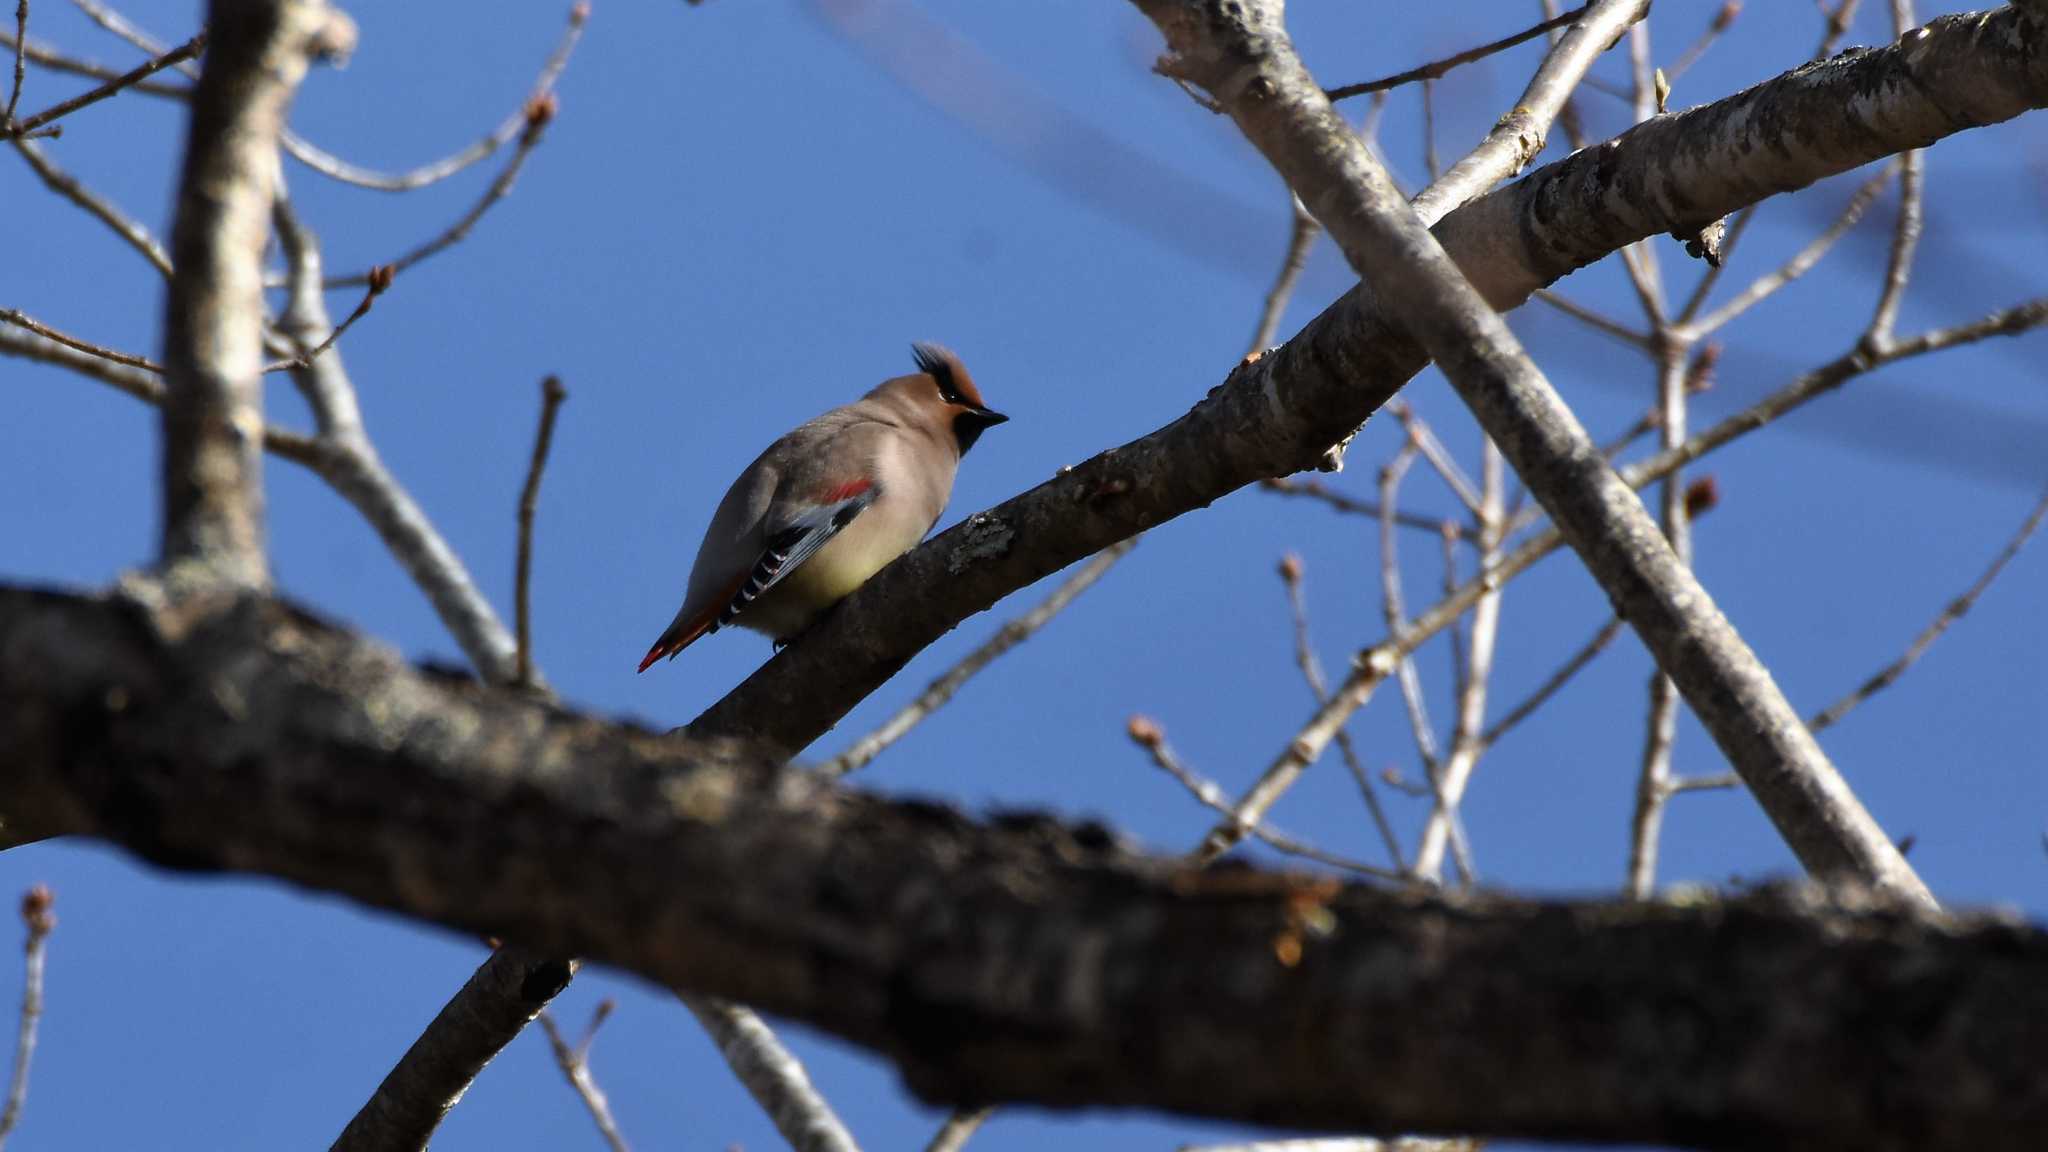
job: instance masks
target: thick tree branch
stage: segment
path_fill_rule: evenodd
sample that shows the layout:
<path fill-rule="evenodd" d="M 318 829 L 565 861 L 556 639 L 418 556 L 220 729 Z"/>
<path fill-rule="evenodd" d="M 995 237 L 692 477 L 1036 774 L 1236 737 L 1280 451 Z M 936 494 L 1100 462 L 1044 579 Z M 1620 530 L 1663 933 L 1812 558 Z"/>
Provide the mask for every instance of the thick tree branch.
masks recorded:
<path fill-rule="evenodd" d="M 162 561 L 200 576 L 256 587 L 268 582 L 262 523 L 262 251 L 268 237 L 278 138 L 292 93 L 313 57 L 345 55 L 353 43 L 353 24 L 321 0 L 212 0 L 207 21 L 212 38 L 205 67 L 194 89 L 172 236 L 173 276 L 165 313 L 164 496 Z"/>
<path fill-rule="evenodd" d="M 537 955 L 511 946 L 498 948 L 418 1037 L 331 1146 L 332 1152 L 388 1152 L 395 1149 L 424 1149 L 433 1132 L 485 1066 L 571 980 L 576 964 Z M 421 1085 L 453 1085 L 449 1091 L 421 1091 Z"/>
<path fill-rule="evenodd" d="M 1312 468 L 1328 447 L 1346 437 L 1428 361 L 1368 287 L 1349 292 L 1280 349 L 1234 371 L 1183 417 L 1146 437 L 1107 451 L 948 531 L 885 569 L 816 627 L 692 723 L 693 732 L 751 735 L 791 752 L 806 746 L 937 637 L 1004 596 L 1121 539 L 1213 502 L 1248 483 Z M 2031 9 L 2007 8 L 1937 20 L 1908 41 L 1807 66 L 1709 106 L 1653 120 L 1450 212 L 1435 230 L 1445 249 L 1495 308 L 1513 308 L 1537 289 L 1638 239 L 1702 225 L 1751 203 L 1976 126 L 1998 123 L 2048 103 L 2048 18 Z"/>
<path fill-rule="evenodd" d="M 883 801 L 769 766 L 741 746 L 661 737 L 561 710 L 519 692 L 417 673 L 387 651 L 261 598 L 153 600 L 142 587 L 116 599 L 0 589 L 0 788 L 26 828 L 105 837 L 167 867 L 261 872 L 471 932 L 497 932 L 548 955 L 586 954 L 697 995 L 732 997 L 818 1025 L 897 1060 L 915 1091 L 946 1103 L 1138 1106 L 1352 1133 L 1431 1131 L 1737 1147 L 2030 1149 L 2048 1119 L 2048 932 L 1992 919 L 1932 919 L 1897 905 L 1847 907 L 1799 893 L 1767 892 L 1724 904 L 1616 905 L 1439 898 L 1231 868 L 1203 873 L 1120 849 L 1100 831 L 1028 817 L 980 824 L 928 803 Z"/>

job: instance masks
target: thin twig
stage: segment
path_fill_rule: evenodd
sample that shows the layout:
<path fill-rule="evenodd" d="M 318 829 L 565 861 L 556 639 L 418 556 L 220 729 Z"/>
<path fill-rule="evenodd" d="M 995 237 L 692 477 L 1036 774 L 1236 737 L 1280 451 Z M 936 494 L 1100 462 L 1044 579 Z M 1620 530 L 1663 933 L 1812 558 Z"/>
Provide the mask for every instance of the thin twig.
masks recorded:
<path fill-rule="evenodd" d="M 740 1005 L 701 997 L 680 996 L 684 1004 L 707 1031 L 740 1082 L 758 1102 L 794 1152 L 860 1152 L 850 1133 L 813 1085 L 801 1063 L 780 1042 L 754 1012 Z"/>
<path fill-rule="evenodd" d="M 1409 653 L 1401 653 L 1395 662 L 1395 673 L 1426 780 L 1429 784 L 1435 806 L 1409 875 L 1426 880 L 1435 876 L 1435 866 L 1425 870 L 1421 864 L 1430 851 L 1431 829 L 1440 840 L 1446 837 L 1461 884 L 1470 885 L 1477 878 L 1456 806 L 1456 796 L 1447 784 L 1443 760 L 1428 713 L 1419 677 Z M 1410 424 L 1410 439 L 1382 471 L 1380 478 L 1382 515 L 1379 534 L 1383 614 L 1390 633 L 1399 634 L 1408 624 L 1398 560 L 1396 537 L 1389 512 L 1398 505 L 1398 486 L 1419 450 L 1416 425 Z M 1441 856 L 1440 842 L 1434 853 Z"/>
<path fill-rule="evenodd" d="M 1893 164 L 1886 164 L 1857 189 L 1833 222 L 1778 269 L 1759 277 L 1739 294 L 1705 316 L 1675 327 L 1674 334 L 1680 340 L 1690 342 L 1712 333 L 1809 271 L 1861 218 L 1892 177 Z"/>
<path fill-rule="evenodd" d="M 1479 144 L 1413 200 L 1413 209 L 1431 227 L 1455 208 L 1520 169 L 1541 151 L 1552 123 L 1568 109 L 1571 95 L 1595 60 L 1606 50 L 1622 29 L 1641 19 L 1648 10 L 1648 0 L 1593 0 L 1574 23 L 1552 32 L 1552 47 L 1509 112 L 1500 119 Z M 1574 128 L 1571 117 L 1565 116 L 1568 132 Z"/>
<path fill-rule="evenodd" d="M 527 158 L 539 143 L 547 126 L 558 112 L 558 104 L 553 94 L 544 92 L 531 99 L 524 110 L 524 127 L 514 151 L 504 167 L 474 204 L 443 232 L 395 259 L 387 266 L 394 272 L 402 272 L 462 241 L 489 210 L 509 194 Z M 364 286 L 376 271 L 372 271 L 329 279 L 325 285 L 330 288 Z"/>
<path fill-rule="evenodd" d="M 35 143 L 17 138 L 12 143 L 46 186 L 105 224 L 140 254 L 168 280 L 174 270 L 168 254 L 149 230 L 51 161 Z"/>
<path fill-rule="evenodd" d="M 1730 26 L 1741 11 L 1743 0 L 1725 0 L 1698 39 L 1691 44 L 1665 72 L 1668 80 L 1674 83 L 1693 66 Z"/>
<path fill-rule="evenodd" d="M 1807 724 L 1815 733 L 1831 727 L 1872 696 L 1896 682 L 1946 630 L 1968 612 L 2037 530 L 2048 513 L 2048 490 L 2044 492 L 2020 527 L 1975 581 L 1918 634 L 1902 655 L 1842 698 L 1816 714 Z"/>
<path fill-rule="evenodd" d="M 1648 334 L 1575 301 L 1551 289 L 1538 289 L 1531 295 L 1534 299 L 1551 307 L 1571 318 L 1577 320 L 1599 332 L 1640 351 L 1650 348 L 1651 339 Z"/>
<path fill-rule="evenodd" d="M 405 171 L 385 173 L 357 165 L 332 154 L 296 134 L 287 133 L 283 142 L 287 153 L 314 170 L 337 181 L 373 190 L 392 192 L 412 191 L 442 181 L 485 159 L 517 137 L 526 124 L 527 114 L 523 106 L 476 142 L 452 154 Z M 551 92 L 578 43 L 590 10 L 589 3 L 579 2 L 571 6 L 567 28 L 542 67 L 529 93 L 538 95 Z"/>
<path fill-rule="evenodd" d="M 1032 610 L 1005 623 L 992 637 L 930 683 L 921 694 L 868 735 L 862 737 L 840 755 L 818 766 L 816 772 L 833 780 L 866 766 L 920 723 L 945 705 L 974 675 L 1040 630 L 1134 547 L 1140 537 L 1132 537 L 1105 549 L 1088 560 Z"/>
<path fill-rule="evenodd" d="M 12 51 L 19 50 L 27 60 L 49 71 L 103 81 L 117 78 L 123 74 L 121 70 L 65 54 L 35 42 L 0 33 L 0 46 Z M 189 100 L 191 92 L 189 85 L 142 80 L 129 89 L 134 92 L 172 100 Z"/>
<path fill-rule="evenodd" d="M 1742 784 L 1741 778 L 1732 772 L 1707 776 L 1684 776 L 1676 777 L 1669 781 L 1667 787 L 1668 793 L 1674 796 L 1692 792 L 1716 790 L 1730 790 L 1740 788 Z"/>
<path fill-rule="evenodd" d="M 1645 740 L 1632 819 L 1625 892 L 1633 899 L 1647 899 L 1653 893 L 1664 807 L 1673 773 L 1671 766 L 1682 700 L 1674 682 L 1660 670 L 1652 670 Z M 1658 423 L 1662 448 L 1669 450 L 1684 442 L 1687 430 L 1687 348 L 1667 333 L 1660 351 L 1658 376 L 1659 396 Z M 1661 525 L 1679 565 L 1692 565 L 1692 540 L 1681 471 L 1675 469 L 1661 480 Z"/>
<path fill-rule="evenodd" d="M 1471 631 L 1465 647 L 1465 674 L 1459 678 L 1450 748 L 1435 788 L 1442 799 L 1427 821 L 1411 874 L 1434 881 L 1440 873 L 1440 857 L 1447 839 L 1464 883 L 1471 883 L 1472 868 L 1462 852 L 1458 807 L 1487 745 L 1481 738 L 1498 636 L 1503 590 L 1497 587 L 1482 595 L 1473 607 Z M 1480 569 L 1498 564 L 1505 536 L 1506 504 L 1505 460 L 1490 438 L 1482 446 L 1481 505 L 1476 515 L 1480 530 Z M 1459 642 L 1454 618 L 1452 643 Z"/>
<path fill-rule="evenodd" d="M 1501 737 L 1531 716 L 1611 643 L 1624 623 L 1619 616 L 1610 618 L 1600 629 L 1522 701 L 1513 707 L 1481 735 L 1480 741 L 1489 748 L 1497 743 Z"/>
<path fill-rule="evenodd" d="M 1129 722 L 1128 733 L 1132 740 L 1147 752 L 1154 765 L 1172 777 L 1203 806 L 1226 817 L 1234 817 L 1237 811 L 1230 796 L 1221 786 L 1187 766 L 1171 749 L 1157 723 L 1146 716 L 1133 716 Z M 1405 880 L 1400 871 L 1375 866 L 1327 852 L 1262 822 L 1245 825 L 1245 833 L 1280 852 L 1344 871 L 1385 880 Z M 1195 864 L 1207 864 L 1214 860 L 1198 848 L 1191 858 Z"/>
<path fill-rule="evenodd" d="M 1265 479 L 1259 483 L 1264 490 L 1283 495 L 1316 500 L 1341 513 L 1363 516 L 1377 520 L 1381 514 L 1380 505 L 1373 501 L 1358 499 L 1336 491 L 1317 480 L 1281 477 Z M 1424 515 L 1398 511 L 1394 513 L 1396 523 L 1403 527 L 1436 534 L 1444 530 L 1445 520 Z M 1461 539 L 1474 539 L 1473 531 L 1459 524 L 1456 529 Z"/>
<path fill-rule="evenodd" d="M 1315 241 L 1321 232 L 1320 226 L 1299 199 L 1290 195 L 1292 218 L 1288 246 L 1280 269 L 1266 296 L 1251 344 L 1253 352 L 1262 351 L 1273 343 L 1287 306 Z"/>
<path fill-rule="evenodd" d="M 1438 153 L 1434 95 L 1434 80 L 1424 80 L 1420 87 L 1420 100 L 1423 136 L 1424 166 L 1427 177 L 1432 184 L 1441 179 L 1441 167 Z"/>
<path fill-rule="evenodd" d="M 1441 594 L 1448 595 L 1455 591 L 1459 583 L 1458 536 L 1456 523 L 1447 519 L 1442 526 L 1440 537 L 1442 565 Z M 1452 689 L 1454 698 L 1461 697 L 1468 682 L 1470 670 L 1467 664 L 1462 622 L 1454 622 L 1449 630 L 1449 641 Z"/>
<path fill-rule="evenodd" d="M 316 344 L 294 355 L 265 365 L 265 374 L 308 368 L 313 361 L 324 353 L 359 319 L 370 311 L 376 299 L 386 291 L 393 282 L 395 271 L 389 265 L 375 267 L 371 269 L 363 297 L 349 315 Z"/>
<path fill-rule="evenodd" d="M 1657 427 L 1657 419 L 1654 411 L 1646 413 L 1610 440 L 1600 446 L 1601 455 L 1611 462 L 1617 458 L 1638 439 Z"/>
<path fill-rule="evenodd" d="M 968 1140 L 993 1113 L 993 1108 L 957 1110 L 945 1122 L 926 1147 L 926 1152 L 959 1152 Z"/>
<path fill-rule="evenodd" d="M 1289 553 L 1281 562 L 1280 569 L 1289 604 L 1296 661 L 1313 698 L 1319 706 L 1327 702 L 1329 695 L 1327 680 L 1313 645 L 1303 582 L 1302 562 L 1298 556 Z M 1403 857 L 1396 835 L 1348 731 L 1340 727 L 1335 737 L 1343 760 L 1359 789 L 1378 833 L 1394 867 L 1398 868 Z"/>
<path fill-rule="evenodd" d="M 1396 398 L 1384 405 L 1402 424 L 1415 448 L 1469 512 L 1476 514 L 1481 510 L 1482 500 L 1478 485 L 1466 474 L 1428 424 L 1405 399 Z"/>
<path fill-rule="evenodd" d="M 339 350 L 292 370 L 291 378 L 312 409 L 321 440 L 327 447 L 314 470 L 362 515 L 429 600 L 436 613 L 481 677 L 493 683 L 509 683 L 516 675 L 516 640 L 478 588 L 463 562 L 405 488 L 383 464 L 365 430 L 355 390 Z M 321 287 L 321 257 L 316 236 L 295 214 L 287 197 L 279 194 L 273 207 L 273 222 L 287 266 L 287 305 L 277 327 L 297 347 L 309 349 L 313 334 L 331 330 Z"/>
<path fill-rule="evenodd" d="M 0 322 L 11 324 L 61 345 L 116 364 L 139 369 L 161 376 L 165 374 L 165 367 L 143 357 L 117 351 L 67 334 L 41 323 L 15 309 L 0 308 Z"/>
<path fill-rule="evenodd" d="M 1552 31 L 1575 23 L 1589 10 L 1587 5 L 1545 20 L 1508 36 L 1384 78 L 1326 90 L 1326 96 L 1334 102 L 1359 95 L 1386 91 L 1409 83 L 1438 79 L 1456 67 L 1471 63 L 1514 47 Z"/>
<path fill-rule="evenodd" d="M 0 1106 L 0 1146 L 17 1126 L 26 1099 L 31 1064 L 37 1043 L 39 1021 L 43 1011 L 43 1000 L 46 942 L 56 922 L 53 911 L 54 897 L 48 886 L 36 885 L 25 892 L 20 908 L 26 932 L 24 951 L 24 981 L 13 1067 L 5 1104 Z"/>
<path fill-rule="evenodd" d="M 1835 9 L 1828 15 L 1824 27 L 1823 36 L 1814 54 L 1815 60 L 1832 54 L 1835 47 L 1851 27 L 1861 0 L 1840 0 Z"/>
<path fill-rule="evenodd" d="M 589 1069 L 587 1056 L 588 1050 L 602 1016 L 595 1017 L 584 1039 L 574 1048 L 566 1042 L 550 1012 L 544 1008 L 537 1016 L 557 1065 L 588 1111 L 611 1152 L 630 1152 L 610 1109 L 608 1100 Z M 599 1013 L 608 1011 L 601 1004 Z"/>
<path fill-rule="evenodd" d="M 198 56 L 205 46 L 207 34 L 203 31 L 185 43 L 97 87 L 10 126 L 3 134 L 24 138 L 54 133 L 43 130 L 45 126 L 71 113 L 105 99 L 163 70 Z"/>
<path fill-rule="evenodd" d="M 12 127 L 25 80 L 26 31 L 29 14 L 29 0 L 17 0 L 16 17 L 17 26 L 13 47 L 14 58 L 11 91 L 4 113 L 0 113 L 0 127 Z"/>
<path fill-rule="evenodd" d="M 1646 317 L 1654 328 L 1661 326 L 1666 317 L 1662 278 L 1653 241 L 1643 240 L 1625 246 L 1620 253 L 1622 263 Z M 1635 120 L 1638 124 L 1646 123 L 1661 114 L 1656 96 L 1649 21 L 1637 21 L 1630 27 L 1628 36 L 1631 71 L 1631 90 Z"/>
<path fill-rule="evenodd" d="M 533 528 L 541 480 L 550 450 L 558 411 L 568 394 L 557 377 L 551 374 L 543 379 L 541 386 L 542 402 L 537 432 L 528 471 L 517 507 L 518 537 L 515 582 L 516 685 L 530 685 L 533 670 L 531 636 L 530 590 Z"/>
<path fill-rule="evenodd" d="M 1869 328 L 1869 339 L 1880 344 L 1890 340 L 1908 282 L 1922 227 L 1924 184 L 1924 152 L 1916 149 L 1903 154 L 1900 169 L 1901 201 L 1895 225 L 1893 242 L 1890 248 L 1885 282 Z"/>

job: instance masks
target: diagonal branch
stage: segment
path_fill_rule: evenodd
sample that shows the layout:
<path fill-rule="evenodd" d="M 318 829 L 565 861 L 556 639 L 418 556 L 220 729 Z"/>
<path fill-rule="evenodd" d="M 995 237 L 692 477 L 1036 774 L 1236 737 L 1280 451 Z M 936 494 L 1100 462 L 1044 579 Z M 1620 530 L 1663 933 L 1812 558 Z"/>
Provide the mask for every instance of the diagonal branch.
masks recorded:
<path fill-rule="evenodd" d="M 570 981 L 576 964 L 542 957 L 519 947 L 497 948 L 408 1049 L 332 1145 L 331 1152 L 386 1152 L 393 1149 L 420 1149 L 484 1067 Z M 452 1091 L 436 1093 L 417 1092 L 412 1086 L 429 1083 L 454 1085 Z"/>
<path fill-rule="evenodd" d="M 789 753 L 808 745 L 933 640 L 1008 594 L 1115 542 L 1215 501 L 1246 484 L 1311 468 L 1428 362 L 1372 291 L 1360 286 L 1340 299 L 1280 348 L 1233 371 L 1185 416 L 1143 438 L 1109 450 L 942 534 L 886 568 L 691 726 L 697 732 L 755 736 Z M 1857 52 L 1808 66 L 1711 105 L 1656 119 L 1488 194 L 1445 216 L 1435 231 L 1446 249 L 1496 308 L 1513 307 L 1537 289 L 1636 240 L 1710 222 L 1761 199 L 2048 103 L 2048 20 L 2029 8 L 2003 8 L 1935 20 L 1911 44 Z"/>

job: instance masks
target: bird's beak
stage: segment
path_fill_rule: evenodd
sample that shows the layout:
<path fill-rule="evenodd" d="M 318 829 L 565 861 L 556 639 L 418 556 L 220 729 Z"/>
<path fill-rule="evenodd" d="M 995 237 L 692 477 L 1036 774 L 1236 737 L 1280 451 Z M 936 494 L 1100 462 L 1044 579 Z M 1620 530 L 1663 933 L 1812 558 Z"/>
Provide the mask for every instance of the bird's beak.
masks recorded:
<path fill-rule="evenodd" d="M 984 427 L 992 427 L 1007 422 L 1009 418 L 1007 415 L 985 408 L 974 408 L 969 411 Z"/>

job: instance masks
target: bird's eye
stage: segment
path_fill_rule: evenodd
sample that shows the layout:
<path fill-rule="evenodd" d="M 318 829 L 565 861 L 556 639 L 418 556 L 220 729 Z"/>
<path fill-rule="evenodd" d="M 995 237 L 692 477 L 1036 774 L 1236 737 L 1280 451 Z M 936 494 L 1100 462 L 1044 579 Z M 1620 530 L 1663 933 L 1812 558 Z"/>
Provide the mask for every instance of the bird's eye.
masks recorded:
<path fill-rule="evenodd" d="M 943 402 L 952 405 L 961 405 L 961 397 L 956 389 L 949 387 L 941 381 L 938 385 L 938 391 Z"/>

